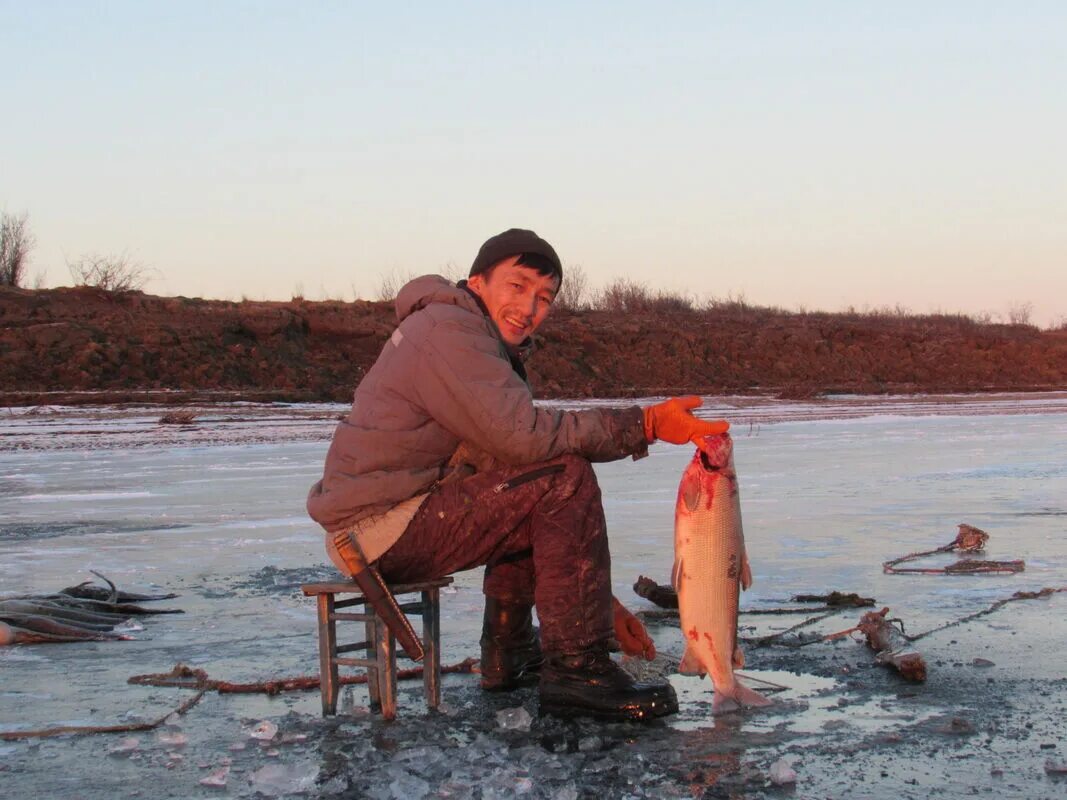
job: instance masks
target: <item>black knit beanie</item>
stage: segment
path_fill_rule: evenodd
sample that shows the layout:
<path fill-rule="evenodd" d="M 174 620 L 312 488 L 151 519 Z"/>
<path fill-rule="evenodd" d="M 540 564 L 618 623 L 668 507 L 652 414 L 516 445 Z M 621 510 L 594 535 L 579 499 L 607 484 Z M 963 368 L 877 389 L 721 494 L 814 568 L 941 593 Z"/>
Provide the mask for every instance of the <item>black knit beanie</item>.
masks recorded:
<path fill-rule="evenodd" d="M 553 272 L 562 283 L 562 265 L 558 256 L 550 244 L 529 230 L 512 228 L 489 239 L 482 245 L 470 269 L 469 277 L 483 273 L 504 259 L 521 254 L 535 254 L 549 261 L 553 268 Z"/>

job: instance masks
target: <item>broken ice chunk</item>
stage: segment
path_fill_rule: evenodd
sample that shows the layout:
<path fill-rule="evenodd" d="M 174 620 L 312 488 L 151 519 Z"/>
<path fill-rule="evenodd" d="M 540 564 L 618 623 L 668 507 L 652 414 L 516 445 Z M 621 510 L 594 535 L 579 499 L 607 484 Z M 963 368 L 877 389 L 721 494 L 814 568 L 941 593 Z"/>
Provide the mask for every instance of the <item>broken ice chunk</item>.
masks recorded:
<path fill-rule="evenodd" d="M 175 731 L 162 731 L 157 734 L 157 741 L 166 747 L 176 748 L 185 746 L 188 742 L 188 737 L 183 733 Z"/>
<path fill-rule="evenodd" d="M 307 792 L 314 788 L 319 772 L 319 767 L 314 764 L 295 764 L 271 763 L 263 766 L 251 773 L 249 779 L 254 790 L 268 796 L 279 796 Z"/>
<path fill-rule="evenodd" d="M 391 797 L 395 800 L 421 800 L 431 792 L 432 788 L 428 782 L 413 774 L 404 771 L 394 772 L 396 776 L 389 786 Z"/>
<path fill-rule="evenodd" d="M 230 770 L 230 766 L 224 766 L 215 770 L 199 781 L 200 785 L 216 788 L 225 788 L 227 779 Z"/>
<path fill-rule="evenodd" d="M 127 755 L 136 751 L 139 747 L 139 739 L 136 737 L 127 737 L 120 740 L 109 748 L 107 752 L 114 755 Z"/>
<path fill-rule="evenodd" d="M 506 730 L 512 730 L 529 731 L 532 723 L 532 717 L 523 706 L 501 710 L 496 713 L 497 726 Z"/>
<path fill-rule="evenodd" d="M 250 737 L 263 741 L 270 741 L 274 739 L 278 731 L 277 725 L 268 720 L 263 720 L 256 725 L 249 733 Z"/>
<path fill-rule="evenodd" d="M 771 765 L 769 772 L 769 776 L 772 782 L 776 785 L 794 784 L 797 779 L 797 774 L 784 759 L 779 759 Z"/>

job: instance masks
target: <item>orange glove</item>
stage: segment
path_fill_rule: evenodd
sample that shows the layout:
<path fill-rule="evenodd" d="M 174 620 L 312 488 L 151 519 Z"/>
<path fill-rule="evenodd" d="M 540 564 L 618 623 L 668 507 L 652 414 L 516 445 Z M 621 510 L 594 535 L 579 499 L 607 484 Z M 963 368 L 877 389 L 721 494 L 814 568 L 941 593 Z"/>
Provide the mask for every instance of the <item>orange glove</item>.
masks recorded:
<path fill-rule="evenodd" d="M 673 398 L 661 403 L 643 408 L 645 433 L 648 443 L 658 440 L 676 444 L 694 443 L 703 450 L 703 437 L 723 433 L 729 430 L 729 423 L 723 420 L 709 421 L 700 420 L 693 416 L 692 410 L 702 405 L 702 400 L 694 395 L 680 398 Z"/>
<path fill-rule="evenodd" d="M 619 643 L 623 652 L 628 655 L 641 657 L 649 661 L 653 660 L 656 655 L 655 645 L 643 625 L 629 610 L 624 607 L 618 599 L 613 597 L 613 604 L 615 637 Z"/>

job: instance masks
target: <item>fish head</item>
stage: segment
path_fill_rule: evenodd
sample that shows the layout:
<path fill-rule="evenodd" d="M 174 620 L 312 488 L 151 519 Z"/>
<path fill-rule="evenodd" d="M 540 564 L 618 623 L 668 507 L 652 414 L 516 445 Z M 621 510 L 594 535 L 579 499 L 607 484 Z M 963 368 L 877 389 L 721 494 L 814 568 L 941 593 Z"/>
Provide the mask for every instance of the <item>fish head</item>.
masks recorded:
<path fill-rule="evenodd" d="M 728 469 L 732 463 L 733 446 L 732 439 L 728 433 L 721 433 L 703 437 L 703 447 L 698 448 L 693 460 L 702 462 L 703 468 L 709 471 Z"/>
<path fill-rule="evenodd" d="M 704 448 L 697 448 L 693 458 L 683 476 L 679 489 L 678 513 L 682 514 L 693 513 L 701 509 L 710 508 L 720 482 L 724 478 L 728 480 L 732 492 L 736 491 L 732 457 L 733 447 L 732 440 L 727 432 L 704 437 Z"/>

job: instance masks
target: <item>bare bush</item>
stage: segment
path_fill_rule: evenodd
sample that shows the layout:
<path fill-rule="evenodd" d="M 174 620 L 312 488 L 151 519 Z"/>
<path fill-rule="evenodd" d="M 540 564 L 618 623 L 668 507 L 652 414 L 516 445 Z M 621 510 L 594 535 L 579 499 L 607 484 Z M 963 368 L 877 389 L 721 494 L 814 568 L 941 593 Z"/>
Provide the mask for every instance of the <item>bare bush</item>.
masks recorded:
<path fill-rule="evenodd" d="M 887 306 L 873 307 L 865 306 L 860 316 L 870 319 L 881 320 L 902 320 L 917 316 L 910 308 L 899 303 L 892 306 Z"/>
<path fill-rule="evenodd" d="M 1030 325 L 1034 305 L 1030 302 L 1018 302 L 1012 304 L 1008 309 L 1007 316 L 1010 324 L 1015 325 Z"/>
<path fill-rule="evenodd" d="M 35 239 L 28 227 L 28 213 L 17 216 L 5 212 L 0 215 L 0 285 L 13 286 L 20 286 L 25 277 L 29 253 L 35 245 Z"/>
<path fill-rule="evenodd" d="M 197 416 L 196 411 L 185 409 L 180 410 L 175 410 L 164 413 L 159 420 L 159 424 L 165 424 L 188 425 L 193 424 Z"/>
<path fill-rule="evenodd" d="M 378 287 L 377 292 L 377 300 L 385 302 L 391 302 L 395 300 L 401 288 L 415 277 L 410 271 L 402 273 L 396 270 L 386 275 L 381 276 L 381 282 Z"/>
<path fill-rule="evenodd" d="M 623 278 L 617 279 L 598 293 L 593 304 L 593 308 L 618 313 L 630 313 L 649 312 L 666 313 L 694 311 L 693 300 L 683 295 L 663 290 L 653 291 L 644 284 Z"/>
<path fill-rule="evenodd" d="M 752 308 L 748 303 L 743 292 L 735 296 L 732 292 L 724 298 L 719 298 L 713 297 L 709 298 L 706 304 L 706 309 L 710 311 L 721 312 L 744 313 L 748 311 Z M 797 313 L 808 314 L 806 309 L 803 309 Z"/>
<path fill-rule="evenodd" d="M 588 308 L 587 294 L 588 290 L 588 278 L 581 265 L 568 265 L 565 272 L 565 276 L 554 301 L 555 306 L 563 309 L 575 311 Z"/>
<path fill-rule="evenodd" d="M 454 261 L 448 261 L 440 271 L 440 274 L 452 283 L 458 283 L 458 281 L 467 277 L 465 271 L 459 267 Z"/>
<path fill-rule="evenodd" d="M 110 292 L 136 291 L 142 289 L 152 276 L 150 270 L 142 264 L 133 260 L 125 253 L 106 255 L 89 254 L 74 262 L 67 262 L 68 269 L 77 286 L 90 286 Z"/>
<path fill-rule="evenodd" d="M 757 305 L 749 302 L 743 292 L 735 293 L 731 292 L 724 297 L 709 296 L 699 308 L 709 319 L 739 321 L 748 324 L 762 324 L 774 318 L 783 318 L 795 314 L 799 317 L 817 320 L 827 316 L 827 312 L 817 311 L 801 306 L 797 312 L 791 312 L 781 307 Z"/>

